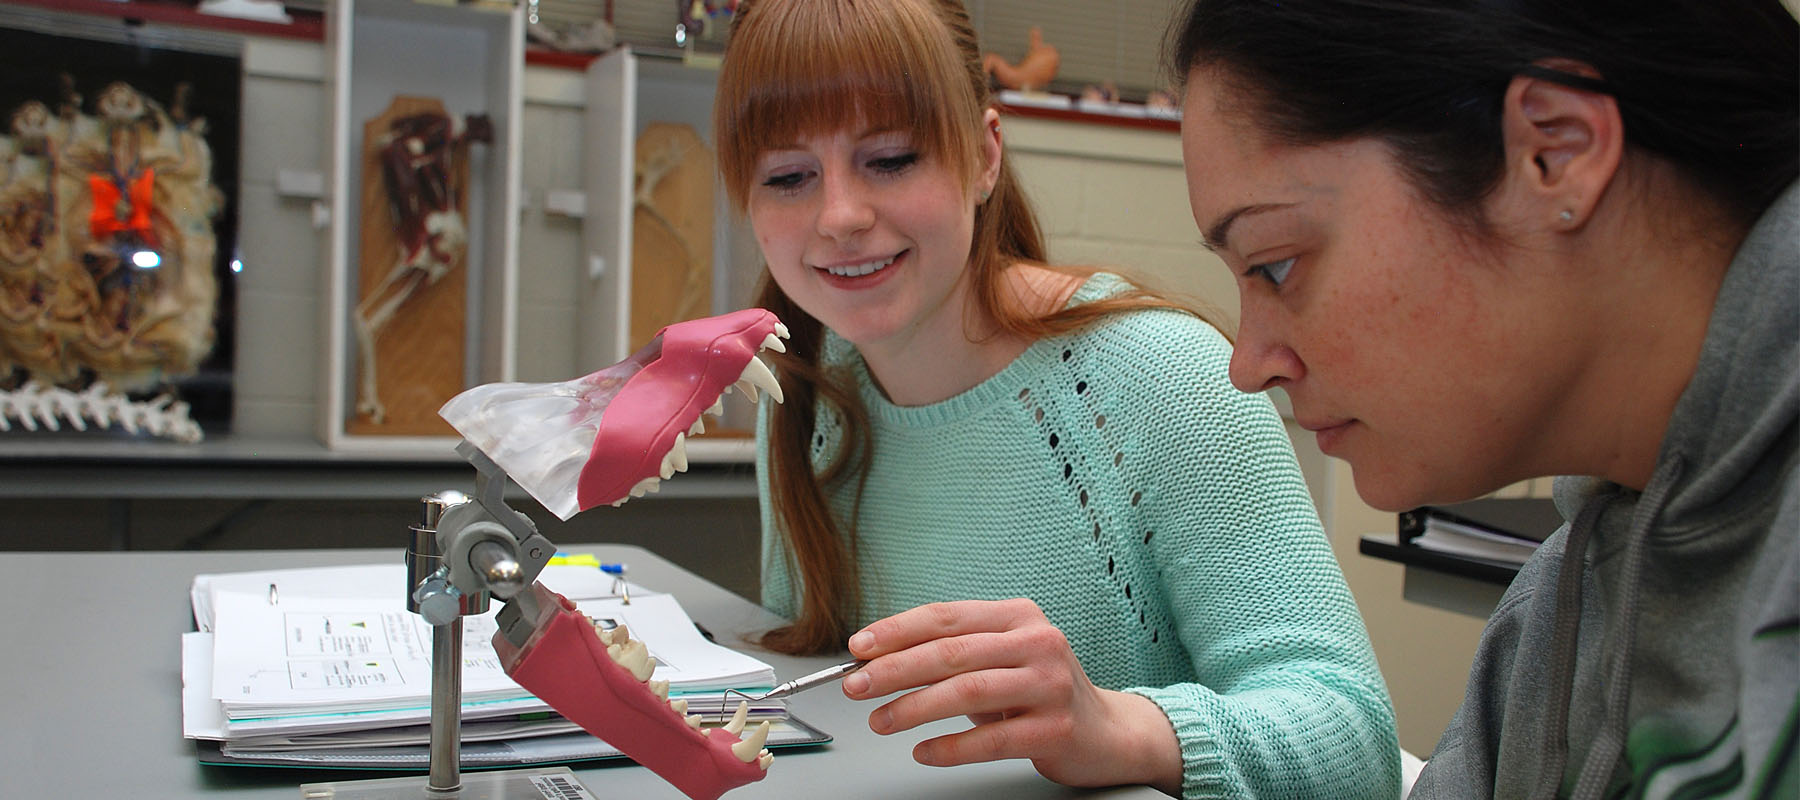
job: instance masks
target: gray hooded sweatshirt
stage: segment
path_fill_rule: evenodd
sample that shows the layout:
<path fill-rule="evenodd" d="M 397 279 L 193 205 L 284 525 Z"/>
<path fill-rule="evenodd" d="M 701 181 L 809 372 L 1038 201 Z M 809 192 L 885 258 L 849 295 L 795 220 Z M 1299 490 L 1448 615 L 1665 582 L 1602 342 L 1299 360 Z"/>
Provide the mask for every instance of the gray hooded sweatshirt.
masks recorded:
<path fill-rule="evenodd" d="M 1795 184 L 1766 211 L 1733 258 L 1717 299 L 1695 373 L 1673 412 L 1651 480 L 1641 493 L 1593 478 L 1558 478 L 1555 503 L 1567 521 L 1520 571 L 1487 624 L 1472 668 L 1466 698 L 1413 789 L 1412 798 L 1800 797 L 1796 733 L 1800 710 L 1800 474 L 1796 472 L 1800 416 L 1800 184 Z"/>

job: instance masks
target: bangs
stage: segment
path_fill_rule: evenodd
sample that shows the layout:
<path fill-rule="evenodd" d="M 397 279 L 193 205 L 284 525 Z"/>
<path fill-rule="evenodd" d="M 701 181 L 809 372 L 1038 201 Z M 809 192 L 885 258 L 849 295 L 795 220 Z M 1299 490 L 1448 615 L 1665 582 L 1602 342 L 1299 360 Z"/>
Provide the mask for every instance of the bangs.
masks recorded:
<path fill-rule="evenodd" d="M 849 0 L 763 0 L 737 20 L 722 66 L 713 118 L 720 170 L 734 209 L 744 212 L 756 160 L 762 151 L 792 146 L 805 137 L 857 125 L 869 131 L 905 131 L 922 154 L 942 157 L 966 185 L 979 164 L 972 133 L 981 119 L 968 73 L 945 28 L 931 9 L 912 2 L 866 4 Z"/>

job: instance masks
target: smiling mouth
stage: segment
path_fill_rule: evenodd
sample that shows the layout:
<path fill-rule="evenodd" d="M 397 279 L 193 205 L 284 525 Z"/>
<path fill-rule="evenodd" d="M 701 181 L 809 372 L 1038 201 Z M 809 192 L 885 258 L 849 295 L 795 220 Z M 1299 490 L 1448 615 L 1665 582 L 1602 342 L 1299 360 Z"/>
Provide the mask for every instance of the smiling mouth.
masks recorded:
<path fill-rule="evenodd" d="M 840 277 L 859 277 L 875 273 L 884 269 L 893 263 L 900 254 L 862 263 L 838 266 L 819 267 L 832 275 Z"/>

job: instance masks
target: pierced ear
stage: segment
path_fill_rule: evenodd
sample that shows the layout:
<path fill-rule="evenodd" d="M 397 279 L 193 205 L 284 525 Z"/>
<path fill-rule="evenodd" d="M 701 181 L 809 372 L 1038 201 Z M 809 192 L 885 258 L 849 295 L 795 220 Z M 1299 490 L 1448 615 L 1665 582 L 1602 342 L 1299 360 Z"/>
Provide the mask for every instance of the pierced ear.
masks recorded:
<path fill-rule="evenodd" d="M 1526 212 L 1565 229 L 1585 223 L 1618 169 L 1624 152 L 1623 126 L 1615 99 L 1607 93 L 1578 88 L 1543 77 L 1544 72 L 1569 74 L 1579 80 L 1599 78 L 1597 71 L 1579 62 L 1553 60 L 1538 63 L 1539 74 L 1514 76 L 1507 90 L 1502 111 L 1502 124 L 1506 153 L 1508 178 L 1517 199 L 1530 202 L 1531 210 Z"/>

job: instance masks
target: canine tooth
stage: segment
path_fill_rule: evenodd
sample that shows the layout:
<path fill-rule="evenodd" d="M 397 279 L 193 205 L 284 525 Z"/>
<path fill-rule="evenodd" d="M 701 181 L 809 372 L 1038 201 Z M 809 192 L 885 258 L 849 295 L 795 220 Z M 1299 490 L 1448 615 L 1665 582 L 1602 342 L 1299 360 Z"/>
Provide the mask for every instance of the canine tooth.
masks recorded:
<path fill-rule="evenodd" d="M 771 371 L 760 359 L 753 356 L 747 364 L 740 376 L 740 380 L 747 380 L 757 387 L 765 391 L 779 403 L 783 401 L 783 396 L 780 385 Z"/>
<path fill-rule="evenodd" d="M 701 719 L 699 715 L 693 714 L 689 714 L 684 717 L 684 720 L 689 727 L 695 730 L 701 730 Z"/>
<path fill-rule="evenodd" d="M 767 334 L 761 345 L 761 348 L 773 350 L 780 353 L 786 353 L 786 348 L 779 337 L 775 333 Z"/>
<path fill-rule="evenodd" d="M 735 736 L 741 736 L 743 730 L 746 722 L 748 709 L 746 700 L 740 702 L 731 720 L 726 723 L 723 728 Z"/>
<path fill-rule="evenodd" d="M 758 756 L 762 751 L 770 729 L 770 723 L 765 720 L 746 738 L 731 746 L 733 754 L 741 761 L 748 763 L 758 760 Z"/>
<path fill-rule="evenodd" d="M 665 680 L 649 680 L 648 687 L 659 699 L 668 700 L 669 681 Z"/>
<path fill-rule="evenodd" d="M 780 338 L 785 339 L 791 338 L 790 335 L 789 330 L 783 323 L 777 322 L 774 325 L 775 332 Z"/>
<path fill-rule="evenodd" d="M 755 385 L 746 380 L 741 380 L 733 386 L 745 394 L 746 398 L 752 403 L 758 402 L 758 394 Z"/>
<path fill-rule="evenodd" d="M 773 759 L 772 755 L 765 749 L 759 753 L 758 760 L 760 768 L 766 772 L 771 766 Z"/>
<path fill-rule="evenodd" d="M 659 467 L 659 478 L 664 480 L 672 478 L 675 471 L 674 465 L 666 453 Z"/>
<path fill-rule="evenodd" d="M 688 700 L 684 697 L 667 701 L 671 708 L 678 714 L 685 716 L 688 706 Z"/>

